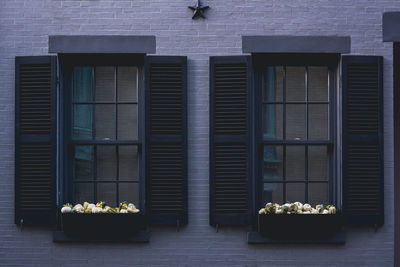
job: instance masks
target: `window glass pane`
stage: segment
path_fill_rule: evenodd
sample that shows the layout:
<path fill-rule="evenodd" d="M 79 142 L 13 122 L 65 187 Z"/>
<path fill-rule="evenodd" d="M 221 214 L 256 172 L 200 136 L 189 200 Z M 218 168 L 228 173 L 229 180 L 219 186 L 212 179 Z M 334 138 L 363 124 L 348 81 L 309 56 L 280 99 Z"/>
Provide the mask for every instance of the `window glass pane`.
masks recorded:
<path fill-rule="evenodd" d="M 137 68 L 135 67 L 118 67 L 117 81 L 118 87 L 118 101 L 137 101 Z"/>
<path fill-rule="evenodd" d="M 283 139 L 283 105 L 281 104 L 264 104 L 264 139 Z"/>
<path fill-rule="evenodd" d="M 309 183 L 309 187 L 308 191 L 309 195 L 309 202 L 311 205 L 324 204 L 330 204 L 332 203 L 328 203 L 328 184 L 326 183 Z"/>
<path fill-rule="evenodd" d="M 308 116 L 309 122 L 309 139 L 328 139 L 328 109 L 329 105 L 327 104 L 309 104 L 309 112 Z"/>
<path fill-rule="evenodd" d="M 298 201 L 304 203 L 305 201 L 305 184 L 301 183 L 286 183 L 286 202 L 294 202 Z"/>
<path fill-rule="evenodd" d="M 286 139 L 302 140 L 306 139 L 306 105 L 304 104 L 287 104 L 286 107 Z"/>
<path fill-rule="evenodd" d="M 305 71 L 305 67 L 287 67 L 286 70 L 286 101 L 305 101 L 306 99 L 305 95 L 306 97 L 305 90 L 306 92 L 305 79 L 306 72 Z"/>
<path fill-rule="evenodd" d="M 115 116 L 115 105 L 113 104 L 96 104 L 95 109 L 95 113 L 96 135 L 96 139 L 99 140 L 106 140 L 115 139 L 115 129 L 116 125 Z"/>
<path fill-rule="evenodd" d="M 263 203 L 264 205 L 269 202 L 271 202 L 281 204 L 283 203 L 283 183 L 264 183 L 263 192 L 262 199 L 263 197 Z"/>
<path fill-rule="evenodd" d="M 135 104 L 121 104 L 119 105 L 118 106 L 118 139 L 123 140 L 136 140 L 138 137 L 137 113 L 137 105 Z"/>
<path fill-rule="evenodd" d="M 327 180 L 328 178 L 328 154 L 327 147 L 325 146 L 309 146 L 308 149 L 308 172 L 309 180 Z"/>
<path fill-rule="evenodd" d="M 74 179 L 77 180 L 93 180 L 94 178 L 94 150 L 93 146 L 75 146 L 74 153 Z"/>
<path fill-rule="evenodd" d="M 138 179 L 138 155 L 137 146 L 124 146 L 120 145 L 118 149 L 119 151 L 119 180 L 126 180 L 137 181 Z"/>
<path fill-rule="evenodd" d="M 114 146 L 109 145 L 105 146 L 97 146 L 97 179 L 100 180 L 115 180 L 116 178 L 117 159 L 116 154 L 116 147 Z"/>
<path fill-rule="evenodd" d="M 328 68 L 326 67 L 314 67 L 310 66 L 308 69 L 308 97 L 309 101 L 328 101 Z"/>
<path fill-rule="evenodd" d="M 266 68 L 264 75 L 265 75 L 264 82 L 265 82 L 264 87 L 264 101 L 273 102 L 278 101 L 282 101 L 283 99 L 283 79 L 284 75 L 283 68 L 282 66 L 272 67 L 274 66 L 270 66 Z"/>
<path fill-rule="evenodd" d="M 286 146 L 286 161 L 285 165 L 286 169 L 286 180 L 305 180 L 305 146 L 296 145 L 294 146 Z"/>
<path fill-rule="evenodd" d="M 115 68 L 113 67 L 96 67 L 96 98 L 96 102 L 101 101 L 114 101 L 115 91 Z"/>
<path fill-rule="evenodd" d="M 280 181 L 282 180 L 283 158 L 283 147 L 281 146 L 264 146 L 264 156 L 263 154 L 264 159 L 263 164 L 264 180 L 273 181 Z"/>
<path fill-rule="evenodd" d="M 126 201 L 129 203 L 133 203 L 138 209 L 139 195 L 138 184 L 136 183 L 119 183 L 119 202 Z"/>
<path fill-rule="evenodd" d="M 93 105 L 89 104 L 74 104 L 73 106 L 72 133 L 72 138 L 75 139 L 93 139 Z"/>
<path fill-rule="evenodd" d="M 93 68 L 91 67 L 74 67 L 73 74 L 73 101 L 76 102 L 88 102 L 93 101 Z"/>
<path fill-rule="evenodd" d="M 94 202 L 94 190 L 93 183 L 75 183 L 74 186 L 74 204 L 81 203 L 81 204 L 86 201 L 92 203 L 90 202 Z"/>
<path fill-rule="evenodd" d="M 115 183 L 98 183 L 97 186 L 97 198 L 96 202 L 101 201 L 107 202 L 106 203 L 106 204 L 112 207 L 113 207 L 117 206 L 117 202 L 116 195 L 117 190 L 116 188 L 117 184 Z"/>

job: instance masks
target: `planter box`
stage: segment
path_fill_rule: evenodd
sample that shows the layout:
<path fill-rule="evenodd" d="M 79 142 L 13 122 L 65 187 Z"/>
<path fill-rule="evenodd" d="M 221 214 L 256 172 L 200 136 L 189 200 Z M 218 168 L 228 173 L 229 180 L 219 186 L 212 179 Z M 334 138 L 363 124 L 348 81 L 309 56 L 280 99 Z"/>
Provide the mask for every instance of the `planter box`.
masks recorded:
<path fill-rule="evenodd" d="M 310 214 L 267 214 L 265 215 L 258 215 L 258 225 L 260 234 L 273 239 L 285 239 L 289 240 L 304 239 L 328 239 L 332 237 L 336 231 L 340 231 L 343 224 L 343 216 L 339 214 L 326 215 Z"/>
<path fill-rule="evenodd" d="M 122 237 L 136 234 L 140 230 L 142 215 L 138 214 L 111 214 L 107 213 L 101 214 L 69 213 L 61 214 L 61 219 L 62 229 L 65 234 L 71 236 L 78 236 L 93 237 L 97 236 L 110 237 L 116 237 L 120 236 Z"/>

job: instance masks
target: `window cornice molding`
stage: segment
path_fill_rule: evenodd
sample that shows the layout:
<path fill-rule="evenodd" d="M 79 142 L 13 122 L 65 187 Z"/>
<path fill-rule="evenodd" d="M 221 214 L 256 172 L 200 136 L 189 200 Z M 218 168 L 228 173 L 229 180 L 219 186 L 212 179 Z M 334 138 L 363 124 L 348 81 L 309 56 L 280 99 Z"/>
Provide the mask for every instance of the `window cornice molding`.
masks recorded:
<path fill-rule="evenodd" d="M 242 36 L 242 49 L 243 53 L 334 53 L 345 54 L 351 52 L 351 38 L 348 36 Z"/>
<path fill-rule="evenodd" d="M 140 36 L 102 35 L 49 35 L 49 53 L 126 53 L 131 53 L 152 54 L 156 53 L 156 40 L 155 36 Z"/>

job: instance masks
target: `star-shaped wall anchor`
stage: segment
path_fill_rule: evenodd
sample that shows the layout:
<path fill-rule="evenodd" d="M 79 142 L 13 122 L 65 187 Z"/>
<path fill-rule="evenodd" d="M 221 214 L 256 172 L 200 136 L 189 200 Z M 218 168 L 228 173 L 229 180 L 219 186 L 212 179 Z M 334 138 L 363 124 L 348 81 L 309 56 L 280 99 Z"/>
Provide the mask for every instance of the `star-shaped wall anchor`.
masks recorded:
<path fill-rule="evenodd" d="M 201 4 L 200 0 L 197 0 L 197 4 L 193 6 L 189 6 L 187 7 L 194 11 L 192 18 L 192 19 L 196 19 L 196 18 L 200 17 L 205 19 L 204 11 L 209 8 L 209 6 L 205 6 L 201 5 Z"/>

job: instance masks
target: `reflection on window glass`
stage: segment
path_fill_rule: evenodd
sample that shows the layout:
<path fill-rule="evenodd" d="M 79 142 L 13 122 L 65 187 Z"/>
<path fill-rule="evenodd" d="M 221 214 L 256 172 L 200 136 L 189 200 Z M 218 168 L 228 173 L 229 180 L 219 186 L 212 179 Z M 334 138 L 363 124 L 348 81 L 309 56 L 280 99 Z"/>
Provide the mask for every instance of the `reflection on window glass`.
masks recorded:
<path fill-rule="evenodd" d="M 283 137 L 283 105 L 281 104 L 264 104 L 264 138 L 265 140 L 272 139 L 282 139 Z"/>
<path fill-rule="evenodd" d="M 282 66 L 272 67 L 274 66 L 270 66 L 266 68 L 265 75 L 264 93 L 263 91 L 264 99 L 264 101 L 273 102 L 278 102 L 283 100 L 283 85 L 284 71 Z"/>
<path fill-rule="evenodd" d="M 74 153 L 74 168 L 73 166 L 74 174 L 74 179 L 77 180 L 90 180 L 94 179 L 94 147 L 92 146 L 75 146 Z"/>
<path fill-rule="evenodd" d="M 283 170 L 283 147 L 281 146 L 264 146 L 264 167 L 263 165 L 264 171 L 264 180 L 273 181 L 281 181 L 283 176 L 282 174 Z"/>
<path fill-rule="evenodd" d="M 91 104 L 73 104 L 73 117 L 72 124 L 73 122 L 72 131 L 72 135 L 73 139 L 81 139 L 88 140 L 93 139 L 93 105 Z"/>
<path fill-rule="evenodd" d="M 73 90 L 73 101 L 76 102 L 89 102 L 93 101 L 93 67 L 75 67 L 73 71 L 73 81 L 74 85 Z"/>

